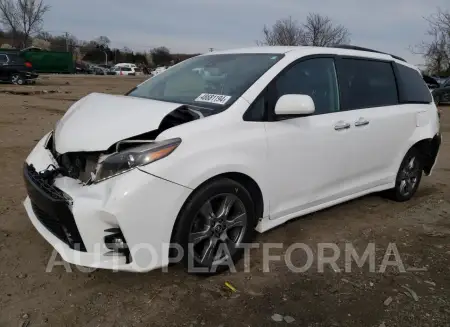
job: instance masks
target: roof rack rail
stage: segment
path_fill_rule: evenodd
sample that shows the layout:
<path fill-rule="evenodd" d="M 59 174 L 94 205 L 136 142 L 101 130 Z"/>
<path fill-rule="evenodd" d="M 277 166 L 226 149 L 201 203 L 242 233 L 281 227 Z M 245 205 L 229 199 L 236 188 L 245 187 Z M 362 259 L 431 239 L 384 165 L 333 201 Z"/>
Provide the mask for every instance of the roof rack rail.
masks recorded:
<path fill-rule="evenodd" d="M 335 48 L 338 48 L 352 50 L 364 51 L 377 53 L 389 55 L 394 58 L 398 60 L 406 62 L 406 60 L 398 56 L 383 52 L 367 48 L 357 46 L 349 45 L 336 45 Z"/>

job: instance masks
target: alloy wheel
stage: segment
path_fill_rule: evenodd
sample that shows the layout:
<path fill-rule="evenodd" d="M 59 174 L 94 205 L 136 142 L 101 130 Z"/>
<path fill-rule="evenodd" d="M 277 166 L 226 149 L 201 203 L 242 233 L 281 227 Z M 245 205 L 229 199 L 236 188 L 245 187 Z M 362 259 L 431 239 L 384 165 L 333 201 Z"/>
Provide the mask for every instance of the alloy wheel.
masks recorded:
<path fill-rule="evenodd" d="M 246 209 L 242 201 L 236 195 L 229 193 L 214 195 L 205 202 L 195 216 L 191 226 L 189 235 L 190 251 L 193 256 L 194 261 L 204 266 L 217 266 L 231 258 L 241 244 L 244 237 L 248 222 Z"/>
<path fill-rule="evenodd" d="M 409 196 L 414 190 L 420 177 L 420 166 L 417 158 L 413 155 L 405 165 L 401 171 L 400 176 L 399 192 L 403 196 Z"/>

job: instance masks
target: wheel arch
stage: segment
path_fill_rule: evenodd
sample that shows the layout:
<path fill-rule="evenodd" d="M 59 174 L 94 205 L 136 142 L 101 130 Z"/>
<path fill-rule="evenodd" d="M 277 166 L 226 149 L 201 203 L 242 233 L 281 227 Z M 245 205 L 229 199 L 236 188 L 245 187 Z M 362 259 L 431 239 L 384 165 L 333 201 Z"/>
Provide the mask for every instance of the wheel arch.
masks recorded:
<path fill-rule="evenodd" d="M 258 218 L 257 223 L 263 217 L 264 213 L 264 203 L 265 205 L 263 194 L 261 189 L 257 182 L 251 177 L 246 174 L 239 172 L 227 172 L 218 174 L 207 179 L 198 185 L 191 193 L 185 201 L 179 211 L 176 219 L 172 228 L 171 237 L 171 244 L 176 240 L 174 239 L 175 233 L 175 229 L 177 225 L 181 215 L 181 213 L 184 209 L 186 205 L 191 199 L 195 195 L 196 191 L 200 189 L 205 185 L 219 179 L 223 178 L 230 179 L 242 185 L 249 192 L 254 204 L 255 213 Z"/>
<path fill-rule="evenodd" d="M 424 163 L 424 171 L 426 175 L 430 175 L 433 167 L 436 161 L 437 155 L 440 147 L 441 141 L 441 136 L 436 134 L 433 138 L 429 138 L 423 139 L 419 141 L 412 145 L 408 151 L 413 148 L 417 149 L 422 156 Z"/>

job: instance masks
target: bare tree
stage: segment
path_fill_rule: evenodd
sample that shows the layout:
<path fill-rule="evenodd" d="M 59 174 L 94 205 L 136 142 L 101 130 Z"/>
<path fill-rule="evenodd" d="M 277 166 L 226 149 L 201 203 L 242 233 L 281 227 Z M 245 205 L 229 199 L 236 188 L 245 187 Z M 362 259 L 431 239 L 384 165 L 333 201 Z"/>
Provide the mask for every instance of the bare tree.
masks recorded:
<path fill-rule="evenodd" d="M 290 17 L 286 19 L 277 20 L 275 24 L 271 27 L 264 26 L 263 30 L 264 38 L 262 41 L 258 41 L 257 44 L 262 45 L 275 45 L 296 46 L 300 45 L 323 46 L 331 46 L 339 44 L 350 43 L 350 33 L 343 25 L 334 25 L 329 17 L 318 15 L 320 14 L 312 13 L 307 16 L 306 22 L 302 24 L 298 23 Z"/>
<path fill-rule="evenodd" d="M 443 11 L 439 7 L 436 13 L 424 19 L 430 24 L 426 34 L 430 38 L 426 41 L 423 41 L 419 44 L 410 48 L 411 52 L 415 54 L 419 54 L 423 56 L 426 62 L 427 70 L 429 74 L 435 74 L 450 73 L 450 11 Z"/>
<path fill-rule="evenodd" d="M 304 44 L 305 40 L 301 26 L 294 20 L 290 16 L 289 18 L 277 20 L 273 26 L 271 27 L 264 26 L 263 30 L 264 38 L 263 40 L 256 43 L 259 45 L 266 45 L 273 46 L 277 45 L 288 46 L 295 46 Z"/>
<path fill-rule="evenodd" d="M 316 13 L 312 13 L 307 16 L 306 23 L 302 24 L 303 33 L 305 37 L 305 44 L 307 45 L 323 47 L 350 43 L 350 34 L 348 30 L 342 25 L 334 25 L 332 21 L 329 17 L 325 16 Z"/>
<path fill-rule="evenodd" d="M 23 47 L 27 46 L 31 36 L 41 31 L 42 30 L 43 18 L 45 13 L 49 11 L 50 7 L 44 4 L 43 0 L 0 0 L 0 24 L 1 24 L 12 32 L 15 38 L 19 38 Z"/>
<path fill-rule="evenodd" d="M 34 37 L 32 41 L 32 46 L 35 47 L 45 50 L 50 50 L 51 46 L 51 44 L 49 41 L 42 39 Z"/>
<path fill-rule="evenodd" d="M 111 42 L 109 38 L 106 36 L 101 36 L 97 38 L 93 41 L 96 43 L 101 47 L 104 48 L 108 48 Z"/>

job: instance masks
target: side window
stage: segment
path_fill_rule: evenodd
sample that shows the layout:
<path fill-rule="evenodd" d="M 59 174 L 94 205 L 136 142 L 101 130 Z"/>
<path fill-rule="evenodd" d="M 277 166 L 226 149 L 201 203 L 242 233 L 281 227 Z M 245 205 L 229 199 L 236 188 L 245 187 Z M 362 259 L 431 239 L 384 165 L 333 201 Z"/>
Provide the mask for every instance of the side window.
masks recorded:
<path fill-rule="evenodd" d="M 401 64 L 396 64 L 398 73 L 399 87 L 399 98 L 401 103 L 431 103 L 432 97 L 428 87 L 423 79 L 421 74 L 416 70 Z"/>
<path fill-rule="evenodd" d="M 276 82 L 277 97 L 288 94 L 302 94 L 311 96 L 315 105 L 315 114 L 324 114 L 339 111 L 339 100 L 336 75 L 334 63 L 334 59 L 330 58 L 315 58 L 299 62 L 282 73 Z"/>
<path fill-rule="evenodd" d="M 5 63 L 9 60 L 7 60 L 7 56 L 3 54 L 0 54 L 0 63 Z"/>
<path fill-rule="evenodd" d="M 245 113 L 243 117 L 244 121 L 263 121 L 267 119 L 267 105 L 266 101 L 267 93 L 265 90 L 253 103 Z"/>
<path fill-rule="evenodd" d="M 340 59 L 338 62 L 338 76 L 341 99 L 341 106 L 342 110 L 350 110 L 374 107 L 394 105 L 398 104 L 398 96 L 396 82 L 394 72 L 391 63 L 386 62 L 362 59 Z"/>

